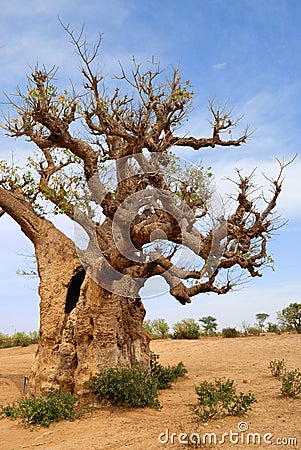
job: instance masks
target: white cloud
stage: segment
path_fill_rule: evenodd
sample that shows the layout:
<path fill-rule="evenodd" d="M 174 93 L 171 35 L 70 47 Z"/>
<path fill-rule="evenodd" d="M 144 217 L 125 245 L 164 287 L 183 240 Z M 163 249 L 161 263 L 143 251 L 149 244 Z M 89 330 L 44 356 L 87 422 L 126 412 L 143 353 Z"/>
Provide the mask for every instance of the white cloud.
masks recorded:
<path fill-rule="evenodd" d="M 227 63 L 225 62 L 221 62 L 223 63 L 218 63 L 212 66 L 213 68 L 213 69 L 217 70 L 221 70 L 225 68 L 227 65 Z"/>

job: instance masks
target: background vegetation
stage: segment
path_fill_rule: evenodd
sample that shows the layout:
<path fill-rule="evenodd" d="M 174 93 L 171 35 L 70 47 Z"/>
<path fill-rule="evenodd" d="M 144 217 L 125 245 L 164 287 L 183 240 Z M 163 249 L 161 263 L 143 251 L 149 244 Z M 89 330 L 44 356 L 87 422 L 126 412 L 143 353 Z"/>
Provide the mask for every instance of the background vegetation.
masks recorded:
<path fill-rule="evenodd" d="M 32 331 L 27 334 L 24 332 L 16 332 L 11 336 L 4 334 L 0 332 L 0 348 L 7 348 L 16 346 L 20 346 L 24 347 L 29 345 L 31 344 L 35 344 L 38 342 L 39 334 L 37 331 Z"/>
<path fill-rule="evenodd" d="M 230 326 L 223 328 L 219 331 L 217 320 L 214 316 L 203 316 L 197 320 L 193 318 L 186 318 L 179 321 L 170 327 L 164 318 L 152 320 L 145 320 L 143 327 L 152 339 L 164 339 L 168 338 L 179 339 L 197 339 L 202 336 L 222 336 L 226 338 L 230 338 L 242 336 L 258 336 L 262 333 L 275 333 L 280 334 L 283 332 L 301 333 L 301 303 L 291 303 L 280 312 L 277 312 L 277 323 L 267 322 L 270 314 L 262 312 L 256 314 L 256 321 L 252 325 L 243 321 L 240 330 Z"/>
<path fill-rule="evenodd" d="M 277 312 L 277 323 L 266 322 L 269 317 L 268 313 L 256 313 L 256 322 L 252 325 L 243 321 L 241 330 L 238 330 L 234 327 L 227 327 L 218 332 L 218 326 L 217 319 L 212 316 L 201 317 L 198 321 L 192 318 L 186 318 L 176 323 L 171 328 L 164 318 L 144 321 L 143 328 L 149 335 L 151 339 L 165 339 L 169 338 L 178 339 L 197 339 L 202 336 L 222 336 L 226 338 L 244 336 L 258 336 L 262 333 L 267 332 L 281 334 L 281 332 L 286 332 L 301 333 L 301 303 L 292 302 L 280 312 Z M 27 333 L 18 331 L 11 336 L 0 332 L 0 348 L 5 348 L 17 346 L 26 346 L 38 343 L 39 334 L 38 330 Z"/>

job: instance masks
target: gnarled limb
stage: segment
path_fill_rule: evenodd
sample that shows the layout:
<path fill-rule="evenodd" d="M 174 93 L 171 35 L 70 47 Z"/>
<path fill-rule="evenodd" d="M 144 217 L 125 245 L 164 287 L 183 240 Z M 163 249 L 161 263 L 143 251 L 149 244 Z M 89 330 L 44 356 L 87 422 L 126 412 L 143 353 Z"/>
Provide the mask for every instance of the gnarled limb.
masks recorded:
<path fill-rule="evenodd" d="M 6 212 L 10 216 L 19 224 L 22 230 L 29 239 L 34 242 L 38 239 L 39 231 L 41 226 L 42 220 L 33 210 L 31 204 L 27 201 L 22 193 L 22 191 L 18 190 L 14 192 L 10 192 L 0 186 L 0 206 L 2 215 Z"/>
<path fill-rule="evenodd" d="M 171 69 L 166 77 L 158 64 L 152 61 L 146 71 L 134 59 L 132 71 L 128 74 L 121 65 L 121 75 L 115 78 L 121 85 L 113 91 L 100 88 L 103 78 L 100 72 L 93 70 L 101 38 L 91 52 L 82 30 L 77 38 L 69 27 L 62 24 L 72 41 L 81 60 L 84 83 L 84 95 L 59 91 L 54 85 L 55 68 L 49 71 L 36 67 L 28 81 L 28 92 L 24 94 L 18 90 L 19 100 L 8 99 L 17 116 L 12 118 L 8 116 L 4 128 L 7 134 L 13 137 L 25 136 L 37 146 L 39 156 L 30 158 L 30 168 L 20 175 L 20 169 L 1 162 L 0 195 L 0 217 L 6 211 L 22 228 L 35 245 L 40 278 L 41 312 L 41 338 L 32 390 L 37 394 L 45 388 L 59 388 L 83 394 L 83 382 L 105 365 L 131 365 L 138 361 L 147 362 L 149 358 L 148 340 L 141 328 L 145 312 L 138 292 L 149 277 L 160 274 L 169 285 L 170 293 L 182 304 L 189 303 L 194 296 L 203 293 L 225 294 L 242 281 L 241 272 L 253 277 L 261 276 L 261 270 L 271 263 L 266 244 L 273 231 L 279 227 L 274 212 L 282 188 L 283 172 L 287 164 L 281 162 L 279 177 L 270 181 L 272 188 L 271 198 L 265 199 L 262 195 L 254 196 L 253 175 L 243 177 L 238 170 L 234 211 L 227 213 L 224 207 L 215 207 L 209 182 L 211 174 L 201 168 L 179 167 L 171 155 L 172 146 L 188 147 L 193 149 L 240 146 L 246 142 L 250 134 L 247 127 L 237 138 L 231 134 L 238 122 L 227 107 L 210 103 L 212 137 L 180 136 L 179 127 L 190 111 L 193 95 L 189 80 L 182 82 L 178 68 Z M 75 236 L 76 244 L 40 215 L 48 213 L 45 203 L 52 206 L 52 211 L 66 215 L 83 228 L 83 235 Z M 125 83 L 132 93 L 120 91 Z"/>

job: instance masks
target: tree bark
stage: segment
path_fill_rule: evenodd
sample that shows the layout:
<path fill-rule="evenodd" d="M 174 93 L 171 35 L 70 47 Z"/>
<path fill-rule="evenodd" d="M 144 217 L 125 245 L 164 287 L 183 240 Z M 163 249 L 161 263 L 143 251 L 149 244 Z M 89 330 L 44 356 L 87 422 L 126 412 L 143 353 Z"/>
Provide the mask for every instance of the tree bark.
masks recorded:
<path fill-rule="evenodd" d="M 88 393 L 83 384 L 103 367 L 131 366 L 137 362 L 149 363 L 149 338 L 142 328 L 142 324 L 145 312 L 142 302 L 138 295 L 135 300 L 108 292 L 91 279 L 84 270 L 77 255 L 74 243 L 47 221 L 47 225 L 35 245 L 40 280 L 39 293 L 41 299 L 40 306 L 40 337 L 34 365 L 29 378 L 29 393 L 36 396 L 49 389 L 58 389 L 83 397 Z"/>
<path fill-rule="evenodd" d="M 125 297 L 111 293 L 103 288 L 86 273 L 78 256 L 74 242 L 47 220 L 37 215 L 25 199 L 6 191 L 0 187 L 0 205 L 20 226 L 25 235 L 32 241 L 34 245 L 40 281 L 39 287 L 40 305 L 40 336 L 34 364 L 28 379 L 28 393 L 38 397 L 44 390 L 59 389 L 82 397 L 87 393 L 83 384 L 103 367 L 131 366 L 137 362 L 149 363 L 149 338 L 142 327 L 145 310 L 137 291 L 136 298 Z"/>

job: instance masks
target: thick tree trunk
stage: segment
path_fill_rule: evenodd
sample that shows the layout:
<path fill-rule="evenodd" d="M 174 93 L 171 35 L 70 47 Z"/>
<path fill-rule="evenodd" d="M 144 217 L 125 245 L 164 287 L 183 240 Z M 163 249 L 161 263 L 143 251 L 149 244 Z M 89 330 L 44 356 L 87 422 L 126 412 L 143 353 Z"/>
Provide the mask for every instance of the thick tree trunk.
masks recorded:
<path fill-rule="evenodd" d="M 48 389 L 58 389 L 71 392 L 82 397 L 86 392 L 83 386 L 84 382 L 104 367 L 123 366 L 130 366 L 139 361 L 149 363 L 149 338 L 142 328 L 145 311 L 138 293 L 135 299 L 114 294 L 101 287 L 84 271 L 78 256 L 74 242 L 55 227 L 52 223 L 36 214 L 30 205 L 20 193 L 6 191 L 0 185 L 0 207 L 18 223 L 25 234 L 34 244 L 40 279 L 39 292 L 41 300 L 40 305 L 40 337 L 34 365 L 29 376 L 28 393 L 37 396 Z"/>
<path fill-rule="evenodd" d="M 40 280 L 39 292 L 41 300 L 40 307 L 40 337 L 35 362 L 29 377 L 28 392 L 36 396 L 49 389 L 58 389 L 71 392 L 83 398 L 87 392 L 82 384 L 103 367 L 130 366 L 139 361 L 149 364 L 149 338 L 142 328 L 145 311 L 140 298 L 133 299 L 114 294 L 105 290 L 89 277 L 83 269 L 77 255 L 74 243 L 47 221 L 44 230 L 35 244 Z"/>

